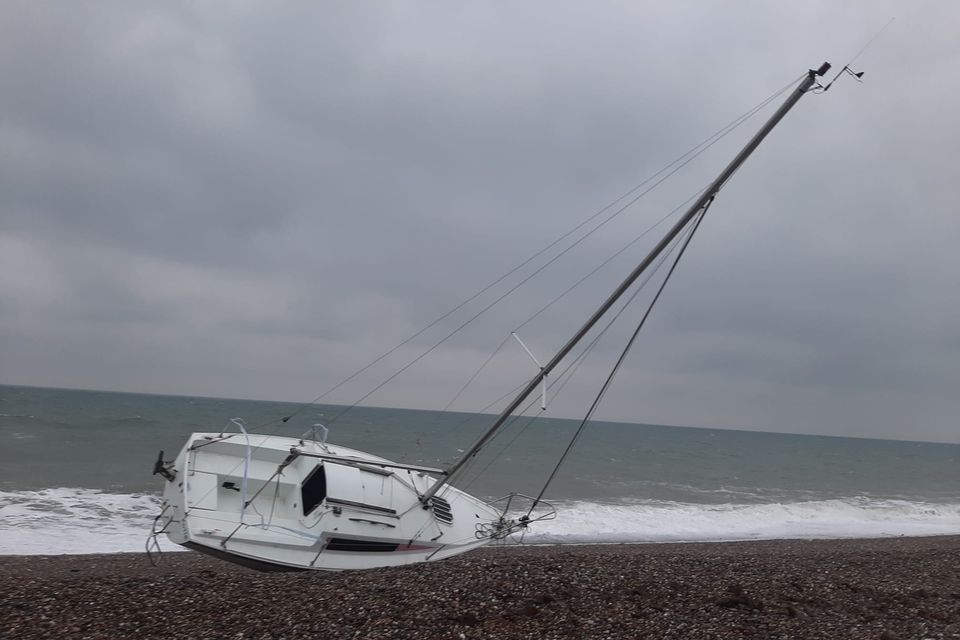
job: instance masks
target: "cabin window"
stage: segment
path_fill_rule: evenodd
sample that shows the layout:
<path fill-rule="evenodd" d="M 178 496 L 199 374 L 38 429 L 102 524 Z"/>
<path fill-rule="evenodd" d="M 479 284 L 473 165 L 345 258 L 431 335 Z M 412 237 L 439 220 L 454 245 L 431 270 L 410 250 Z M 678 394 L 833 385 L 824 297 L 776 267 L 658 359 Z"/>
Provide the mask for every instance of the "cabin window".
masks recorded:
<path fill-rule="evenodd" d="M 301 487 L 301 493 L 303 513 L 305 516 L 310 514 L 326 497 L 327 488 L 326 485 L 326 477 L 323 465 L 319 464 L 312 470 L 303 483 Z"/>

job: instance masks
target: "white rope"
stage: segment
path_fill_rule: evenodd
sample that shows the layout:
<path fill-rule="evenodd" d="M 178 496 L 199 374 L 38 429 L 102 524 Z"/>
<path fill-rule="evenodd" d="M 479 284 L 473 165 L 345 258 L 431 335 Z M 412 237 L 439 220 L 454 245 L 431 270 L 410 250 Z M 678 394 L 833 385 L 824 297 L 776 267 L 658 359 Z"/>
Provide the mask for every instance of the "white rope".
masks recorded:
<path fill-rule="evenodd" d="M 242 523 L 247 501 L 246 498 L 247 494 L 249 466 L 251 458 L 251 446 L 249 436 L 245 429 L 243 418 L 236 417 L 229 420 L 240 429 L 246 440 L 243 475 L 241 486 L 241 502 L 240 521 Z"/>

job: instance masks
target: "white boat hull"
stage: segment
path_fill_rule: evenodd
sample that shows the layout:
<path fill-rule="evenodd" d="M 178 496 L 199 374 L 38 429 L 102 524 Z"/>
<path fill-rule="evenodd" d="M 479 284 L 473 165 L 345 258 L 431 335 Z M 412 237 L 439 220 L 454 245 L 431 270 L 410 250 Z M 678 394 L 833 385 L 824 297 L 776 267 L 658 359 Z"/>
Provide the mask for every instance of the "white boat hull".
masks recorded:
<path fill-rule="evenodd" d="M 175 460 L 167 466 L 163 508 L 154 531 L 165 533 L 171 541 L 189 548 L 260 569 L 295 570 L 353 570 L 439 560 L 488 544 L 502 520 L 497 509 L 447 484 L 426 509 L 419 498 L 436 480 L 421 468 L 396 463 L 352 449 L 280 436 L 201 433 L 193 434 Z"/>

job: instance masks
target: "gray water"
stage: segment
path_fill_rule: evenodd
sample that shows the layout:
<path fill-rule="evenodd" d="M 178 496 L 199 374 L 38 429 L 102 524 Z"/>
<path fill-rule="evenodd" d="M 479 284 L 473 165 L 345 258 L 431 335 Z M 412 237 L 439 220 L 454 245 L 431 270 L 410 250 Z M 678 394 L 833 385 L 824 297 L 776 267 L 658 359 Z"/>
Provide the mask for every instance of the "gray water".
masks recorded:
<path fill-rule="evenodd" d="M 960 532 L 960 445 L 843 438 L 602 422 L 590 423 L 545 496 L 564 507 L 554 533 L 577 540 L 872 535 Z M 492 416 L 398 409 L 357 407 L 342 415 L 343 407 L 325 405 L 309 406 L 277 402 L 0 386 L 0 516 L 0 551 L 65 523 L 49 516 L 51 512 L 103 520 L 115 517 L 143 517 L 163 485 L 150 471 L 160 449 L 171 459 L 191 432 L 233 430 L 229 419 L 241 416 L 250 432 L 299 436 L 319 421 L 330 427 L 330 441 L 400 461 L 439 466 L 450 464 L 492 422 Z M 515 492 L 537 494 L 579 423 L 571 420 L 519 418 L 487 447 L 456 484 L 478 496 L 492 498 Z M 287 424 L 280 418 L 297 412 Z"/>
<path fill-rule="evenodd" d="M 229 419 L 242 416 L 249 432 L 300 435 L 318 421 L 330 426 L 330 441 L 401 461 L 438 465 L 450 464 L 492 421 L 492 416 L 395 409 L 357 407 L 333 422 L 343 407 L 321 405 L 309 408 L 284 425 L 278 420 L 304 407 L 290 403 L 0 386 L 0 490 L 11 490 L 69 486 L 124 492 L 156 491 L 160 483 L 149 472 L 160 449 L 172 457 L 191 432 L 233 430 Z M 952 500 L 960 495 L 960 446 L 954 445 L 598 422 L 589 425 L 549 491 L 556 498 L 613 500 L 634 497 L 716 503 L 732 492 L 747 501 L 794 496 L 827 497 L 866 495 L 883 498 Z M 479 494 L 493 496 L 513 491 L 538 491 L 579 423 L 573 420 L 520 418 L 491 444 L 466 475 L 466 485 Z"/>

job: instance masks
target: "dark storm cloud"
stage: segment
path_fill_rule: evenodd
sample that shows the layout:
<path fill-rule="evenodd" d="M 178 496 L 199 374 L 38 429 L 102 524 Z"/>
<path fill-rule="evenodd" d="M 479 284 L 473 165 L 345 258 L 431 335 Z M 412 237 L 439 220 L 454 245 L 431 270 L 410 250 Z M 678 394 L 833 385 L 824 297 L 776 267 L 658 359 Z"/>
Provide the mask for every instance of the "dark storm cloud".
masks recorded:
<path fill-rule="evenodd" d="M 953 245 L 960 228 L 954 209 L 958 48 L 953 5 L 742 3 L 402 5 L 164 6 L 8 4 L 0 22 L 0 221 L 2 382 L 306 400 L 414 332 L 823 58 L 841 66 L 895 14 L 898 18 L 854 66 L 869 71 L 862 86 L 847 77 L 825 96 L 806 97 L 721 195 L 604 409 L 606 418 L 859 435 L 953 439 L 960 316 Z M 706 182 L 758 123 L 752 122 L 600 232 L 368 402 L 423 407 L 441 407 L 509 331 Z M 650 243 L 634 247 L 521 332 L 544 360 Z M 458 408 L 474 410 L 533 371 L 527 356 L 511 342 Z M 469 317 L 477 305 L 451 317 L 332 399 L 349 402 Z M 625 327 L 602 344 L 577 376 L 587 387 L 557 400 L 554 411 L 573 416 L 618 349 Z"/>

